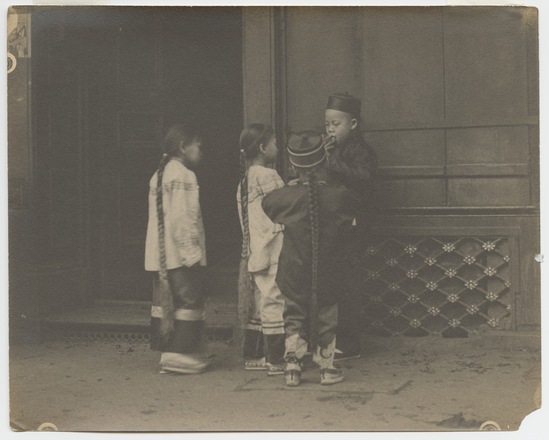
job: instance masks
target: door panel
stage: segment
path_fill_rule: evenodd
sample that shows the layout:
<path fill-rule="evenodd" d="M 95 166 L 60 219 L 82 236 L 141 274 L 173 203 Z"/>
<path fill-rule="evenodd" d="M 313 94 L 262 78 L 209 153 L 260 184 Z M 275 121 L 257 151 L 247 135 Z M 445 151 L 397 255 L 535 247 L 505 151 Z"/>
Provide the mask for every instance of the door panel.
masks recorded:
<path fill-rule="evenodd" d="M 101 98 L 95 102 L 98 117 L 95 128 L 100 134 L 95 135 L 99 145 L 97 153 L 95 188 L 99 194 L 96 208 L 99 242 L 96 252 L 100 296 L 106 299 L 129 300 L 150 300 L 151 275 L 144 271 L 144 246 L 148 214 L 148 185 L 162 155 L 162 140 L 165 132 L 172 123 L 193 121 L 203 133 L 206 158 L 197 174 L 201 188 L 201 201 L 205 224 L 209 265 L 215 265 L 234 253 L 238 255 L 239 229 L 233 193 L 238 181 L 238 138 L 242 125 L 241 8 L 155 8 L 143 13 L 142 8 L 116 8 L 114 15 L 109 11 L 109 26 L 105 28 L 98 47 L 95 40 L 96 57 L 109 67 L 92 80 L 99 83 L 94 86 Z"/>

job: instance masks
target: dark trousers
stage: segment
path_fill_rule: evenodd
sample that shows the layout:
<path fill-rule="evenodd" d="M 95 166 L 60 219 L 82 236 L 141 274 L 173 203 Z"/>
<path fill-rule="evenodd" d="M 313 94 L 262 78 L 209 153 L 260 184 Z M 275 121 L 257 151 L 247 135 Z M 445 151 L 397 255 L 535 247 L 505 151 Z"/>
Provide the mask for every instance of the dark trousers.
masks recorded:
<path fill-rule="evenodd" d="M 244 329 L 243 356 L 246 359 L 259 359 L 265 357 L 266 362 L 276 365 L 284 362 L 285 342 L 285 334 L 265 334 L 260 330 Z"/>
<path fill-rule="evenodd" d="M 365 229 L 355 225 L 343 243 L 343 247 L 341 275 L 341 291 L 339 297 L 339 311 L 336 344 L 336 348 L 344 353 L 353 352 L 360 352 L 361 336 L 363 329 L 362 311 L 363 303 L 363 286 L 361 274 L 362 270 L 360 266 L 360 262 L 366 241 Z"/>
<path fill-rule="evenodd" d="M 310 331 L 311 314 L 310 305 L 306 295 L 301 301 L 295 301 L 287 297 L 284 314 L 284 321 L 286 337 L 285 346 L 286 350 L 285 355 L 286 360 L 290 354 L 295 355 L 298 359 L 302 359 L 308 349 L 315 350 L 317 347 L 310 347 L 311 336 Z M 336 330 L 338 323 L 338 303 L 333 303 L 326 305 L 322 304 L 318 305 L 316 329 L 318 338 L 318 346 L 323 349 L 329 346 L 333 341 L 336 334 Z"/>
<path fill-rule="evenodd" d="M 204 297 L 202 268 L 197 265 L 189 268 L 184 267 L 168 270 L 168 280 L 175 310 L 173 325 L 173 331 L 165 338 L 160 333 L 160 323 L 163 313 L 162 286 L 156 273 L 153 288 L 153 304 L 151 316 L 151 349 L 164 352 L 185 353 L 193 353 L 201 351 L 203 347 L 204 309 Z"/>

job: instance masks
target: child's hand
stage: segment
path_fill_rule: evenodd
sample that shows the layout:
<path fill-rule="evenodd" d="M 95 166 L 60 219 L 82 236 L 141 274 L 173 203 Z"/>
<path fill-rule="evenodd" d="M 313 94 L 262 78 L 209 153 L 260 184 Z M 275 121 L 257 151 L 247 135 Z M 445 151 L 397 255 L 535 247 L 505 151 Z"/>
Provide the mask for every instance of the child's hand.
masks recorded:
<path fill-rule="evenodd" d="M 328 153 L 333 149 L 335 148 L 336 144 L 335 145 L 336 139 L 334 136 L 329 136 L 323 135 L 323 137 L 322 144 L 326 152 Z"/>
<path fill-rule="evenodd" d="M 289 181 L 288 181 L 287 185 L 290 186 L 294 186 L 298 184 L 299 182 L 299 178 L 294 178 L 296 179 L 293 179 Z"/>

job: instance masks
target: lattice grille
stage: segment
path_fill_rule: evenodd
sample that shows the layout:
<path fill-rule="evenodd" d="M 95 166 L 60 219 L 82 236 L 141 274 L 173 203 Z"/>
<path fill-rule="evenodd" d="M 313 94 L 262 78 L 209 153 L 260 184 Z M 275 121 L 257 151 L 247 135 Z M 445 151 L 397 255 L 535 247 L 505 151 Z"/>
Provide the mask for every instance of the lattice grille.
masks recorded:
<path fill-rule="evenodd" d="M 460 337 L 476 331 L 482 326 L 487 325 L 492 328 L 509 328 L 512 299 L 510 288 L 510 252 L 509 239 L 500 237 L 485 238 L 465 237 L 381 237 L 369 243 L 361 262 L 364 272 L 364 307 L 365 323 L 371 333 L 383 335 L 402 335 L 419 336 L 427 334 Z"/>

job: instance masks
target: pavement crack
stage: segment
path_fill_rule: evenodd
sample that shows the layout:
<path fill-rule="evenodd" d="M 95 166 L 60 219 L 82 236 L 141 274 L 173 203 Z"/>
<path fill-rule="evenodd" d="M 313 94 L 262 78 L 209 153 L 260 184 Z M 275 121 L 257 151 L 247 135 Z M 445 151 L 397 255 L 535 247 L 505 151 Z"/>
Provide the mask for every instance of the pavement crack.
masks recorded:
<path fill-rule="evenodd" d="M 409 380 L 403 384 L 399 387 L 392 391 L 386 394 L 394 395 L 396 395 L 398 394 L 405 389 L 410 387 L 413 382 L 412 380 Z"/>
<path fill-rule="evenodd" d="M 254 382 L 258 380 L 258 378 L 253 378 L 235 387 L 234 391 L 238 392 L 247 391 L 252 391 L 255 389 L 253 388 L 245 388 L 249 385 Z"/>

